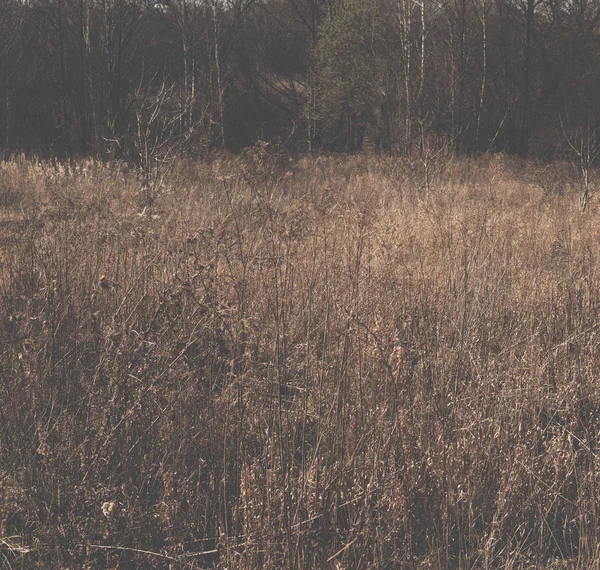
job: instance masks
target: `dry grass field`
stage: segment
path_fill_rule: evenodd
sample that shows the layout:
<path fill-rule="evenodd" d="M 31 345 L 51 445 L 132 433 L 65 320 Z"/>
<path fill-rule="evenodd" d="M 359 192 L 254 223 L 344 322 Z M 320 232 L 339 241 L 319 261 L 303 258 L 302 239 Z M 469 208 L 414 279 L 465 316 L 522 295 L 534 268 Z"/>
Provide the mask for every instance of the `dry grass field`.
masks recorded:
<path fill-rule="evenodd" d="M 0 163 L 0 568 L 97 569 L 517 569 L 600 568 L 600 204 L 580 212 L 576 174 L 566 165 L 523 164 L 507 157 L 448 158 L 428 171 L 428 189 L 418 162 L 370 157 L 320 157 L 288 162 L 259 148 L 254 153 L 204 162 L 180 161 L 168 175 L 153 204 L 145 207 L 136 176 L 122 165 L 83 160 L 64 166 L 19 157 Z"/>

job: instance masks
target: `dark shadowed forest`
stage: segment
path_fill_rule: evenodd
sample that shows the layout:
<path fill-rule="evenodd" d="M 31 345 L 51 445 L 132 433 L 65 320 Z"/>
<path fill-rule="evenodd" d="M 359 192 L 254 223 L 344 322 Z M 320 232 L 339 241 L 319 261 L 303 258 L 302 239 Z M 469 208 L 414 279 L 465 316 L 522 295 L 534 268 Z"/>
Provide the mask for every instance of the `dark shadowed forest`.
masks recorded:
<path fill-rule="evenodd" d="M 595 137 L 600 89 L 600 2 L 594 0 L 244 0 L 4 0 L 0 1 L 0 145 L 11 151 L 33 151 L 41 155 L 92 154 L 126 158 L 139 153 L 140 139 L 148 129 L 196 154 L 223 147 L 235 151 L 260 141 L 275 140 L 295 148 L 355 151 L 367 148 L 397 153 L 426 144 L 446 144 L 463 153 L 493 150 L 550 158 Z"/>

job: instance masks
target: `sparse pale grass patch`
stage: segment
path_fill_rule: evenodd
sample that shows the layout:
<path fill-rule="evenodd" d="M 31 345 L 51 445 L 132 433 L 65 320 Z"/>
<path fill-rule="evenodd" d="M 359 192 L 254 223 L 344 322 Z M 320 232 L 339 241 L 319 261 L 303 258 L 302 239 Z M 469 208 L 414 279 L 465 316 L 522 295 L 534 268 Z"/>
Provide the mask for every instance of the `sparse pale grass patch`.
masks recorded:
<path fill-rule="evenodd" d="M 64 166 L 18 158 L 0 165 L 0 567 L 14 568 L 405 568 L 595 568 L 599 566 L 600 323 L 600 210 L 595 204 L 582 216 L 576 188 L 547 192 L 522 164 L 507 158 L 447 159 L 427 193 L 411 165 L 364 157 L 318 157 L 295 161 L 259 149 L 240 158 L 219 158 L 210 163 L 180 161 L 152 207 L 144 207 L 136 178 L 122 165 L 88 161 Z"/>

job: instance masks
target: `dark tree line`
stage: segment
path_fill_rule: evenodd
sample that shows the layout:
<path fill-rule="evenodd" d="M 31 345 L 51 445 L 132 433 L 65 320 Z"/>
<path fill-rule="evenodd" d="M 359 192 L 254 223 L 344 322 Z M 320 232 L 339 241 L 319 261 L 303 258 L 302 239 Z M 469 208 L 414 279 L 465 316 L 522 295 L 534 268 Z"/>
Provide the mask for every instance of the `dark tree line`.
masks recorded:
<path fill-rule="evenodd" d="M 596 133 L 600 106 L 600 0 L 0 0 L 0 144 L 4 149 L 33 151 L 48 154 L 97 153 L 117 147 L 124 152 L 139 131 L 144 108 L 168 115 L 168 138 L 187 132 L 186 144 L 199 151 L 225 147 L 236 151 L 257 141 L 275 139 L 299 148 L 357 150 L 368 146 L 397 153 L 434 141 L 452 145 L 461 152 L 504 150 L 522 155 L 555 153 L 561 139 L 569 141 Z"/>

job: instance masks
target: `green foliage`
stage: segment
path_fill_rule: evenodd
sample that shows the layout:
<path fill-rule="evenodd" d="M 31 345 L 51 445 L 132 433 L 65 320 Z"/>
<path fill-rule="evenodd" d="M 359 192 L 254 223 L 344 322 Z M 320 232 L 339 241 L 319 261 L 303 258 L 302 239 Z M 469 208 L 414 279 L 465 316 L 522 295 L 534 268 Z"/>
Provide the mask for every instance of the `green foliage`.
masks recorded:
<path fill-rule="evenodd" d="M 381 52 L 380 17 L 377 3 L 358 0 L 345 0 L 338 4 L 334 13 L 320 26 L 319 37 L 313 53 L 316 71 L 317 87 L 316 91 L 317 115 L 320 122 L 324 141 L 334 146 L 357 150 L 361 148 L 366 129 L 376 115 L 381 99 L 381 79 L 384 62 Z"/>

